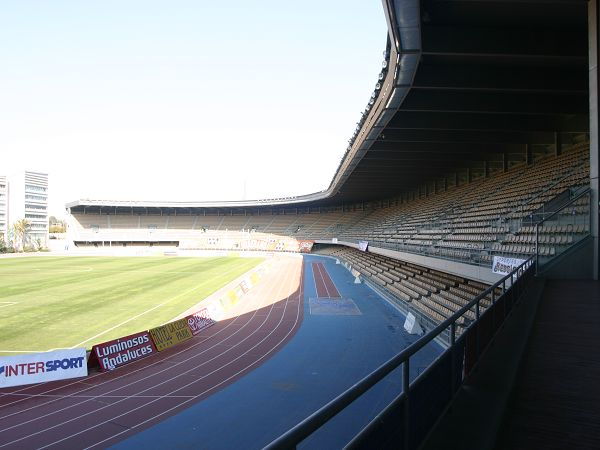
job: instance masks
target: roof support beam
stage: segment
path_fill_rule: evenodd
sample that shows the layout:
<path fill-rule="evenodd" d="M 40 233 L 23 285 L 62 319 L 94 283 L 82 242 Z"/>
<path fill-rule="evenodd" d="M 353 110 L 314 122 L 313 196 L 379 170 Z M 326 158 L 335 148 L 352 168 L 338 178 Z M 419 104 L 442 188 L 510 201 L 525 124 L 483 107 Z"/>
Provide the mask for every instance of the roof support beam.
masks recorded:
<path fill-rule="evenodd" d="M 381 151 L 390 151 L 396 153 L 414 152 L 424 155 L 428 153 L 445 154 L 454 156 L 456 154 L 478 154 L 501 153 L 505 151 L 512 152 L 521 152 L 523 143 L 512 144 L 490 143 L 461 143 L 443 142 L 439 143 L 433 142 L 429 143 L 417 142 L 408 142 L 400 143 L 380 141 L 374 143 L 370 152 L 366 155 L 370 155 Z"/>
<path fill-rule="evenodd" d="M 471 64 L 465 64 L 448 57 L 438 60 L 426 57 L 419 67 L 412 89 L 444 89 L 489 91 L 544 92 L 574 93 L 587 94 L 588 86 L 584 71 L 574 67 L 561 68 L 535 67 L 523 67 L 516 73 L 513 67 L 507 67 L 495 65 Z"/>
<path fill-rule="evenodd" d="M 520 114 L 549 116 L 548 115 L 586 114 L 588 110 L 588 99 L 585 94 L 571 95 L 557 94 L 481 92 L 462 92 L 443 90 L 413 90 L 407 96 L 400 108 L 403 111 L 424 111 L 449 112 Z"/>
<path fill-rule="evenodd" d="M 514 144 L 530 142 L 536 144 L 554 144 L 555 140 L 555 132 L 544 132 L 504 131 L 498 131 L 474 130 L 470 131 L 460 130 L 431 130 L 397 129 L 390 128 L 385 130 L 382 137 L 377 141 L 382 142 L 413 142 L 454 143 L 486 143 Z"/>
<path fill-rule="evenodd" d="M 399 110 L 391 120 L 387 127 L 394 129 L 448 130 L 484 130 L 507 131 L 518 131 L 527 132 L 531 131 L 568 132 L 576 133 L 589 131 L 589 123 L 588 114 L 575 114 L 566 116 L 548 116 L 544 117 L 524 114 L 497 114 L 459 113 L 451 114 L 433 111 L 405 111 Z"/>
<path fill-rule="evenodd" d="M 525 56 L 529 59 L 539 56 L 571 59 L 578 56 L 584 62 L 586 58 L 587 36 L 586 30 L 526 29 L 512 29 L 507 34 L 506 29 L 490 28 L 476 28 L 460 26 L 442 26 L 424 25 L 422 28 L 423 54 L 457 54 L 492 55 Z"/>

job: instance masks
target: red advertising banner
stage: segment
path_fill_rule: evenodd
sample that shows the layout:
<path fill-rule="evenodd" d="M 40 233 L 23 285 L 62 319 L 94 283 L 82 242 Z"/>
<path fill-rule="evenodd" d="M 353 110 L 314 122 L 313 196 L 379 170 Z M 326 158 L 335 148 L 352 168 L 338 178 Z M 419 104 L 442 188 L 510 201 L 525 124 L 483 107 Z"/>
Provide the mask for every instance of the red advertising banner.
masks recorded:
<path fill-rule="evenodd" d="M 314 244 L 314 241 L 304 240 L 299 240 L 298 243 L 299 248 L 299 252 L 304 253 L 310 253 Z"/>
<path fill-rule="evenodd" d="M 97 361 L 102 371 L 112 370 L 127 363 L 146 357 L 156 352 L 157 350 L 147 330 L 139 333 L 134 334 L 93 346 L 88 365 L 93 365 Z"/>
<path fill-rule="evenodd" d="M 186 317 L 188 325 L 191 331 L 194 336 L 198 334 L 202 330 L 209 327 L 217 322 L 210 317 L 209 311 L 205 308 L 193 314 Z"/>

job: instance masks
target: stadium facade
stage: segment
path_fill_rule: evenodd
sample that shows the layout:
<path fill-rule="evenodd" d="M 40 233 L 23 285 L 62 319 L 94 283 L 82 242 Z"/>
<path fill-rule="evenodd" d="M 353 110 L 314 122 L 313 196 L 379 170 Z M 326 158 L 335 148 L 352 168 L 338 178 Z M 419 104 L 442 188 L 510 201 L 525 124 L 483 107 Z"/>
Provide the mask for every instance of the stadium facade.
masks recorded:
<path fill-rule="evenodd" d="M 408 309 L 443 324 L 461 307 L 448 307 L 462 300 L 450 289 L 435 286 L 456 276 L 489 284 L 503 277 L 494 270 L 497 261 L 532 262 L 538 274 L 550 278 L 599 279 L 598 186 L 598 6 L 596 0 L 463 1 L 459 0 L 383 0 L 388 27 L 385 57 L 372 92 L 328 190 L 294 198 L 231 202 L 129 202 L 79 200 L 66 205 L 70 214 L 69 235 L 76 246 L 124 245 L 177 247 L 179 251 L 198 249 L 246 251 L 278 239 L 310 240 L 325 253 L 345 258 L 377 289 L 381 289 Z M 388 258 L 402 262 L 414 271 L 410 274 L 390 268 Z M 405 435 L 404 448 L 417 448 Z M 461 448 L 478 448 L 476 440 Z M 387 440 L 382 447 L 399 448 Z M 411 403 L 403 402 L 405 414 Z M 493 305 L 495 290 L 489 293 Z"/>
<path fill-rule="evenodd" d="M 0 233 L 4 233 L 5 239 L 9 236 L 10 228 L 17 220 L 26 219 L 29 223 L 29 230 L 27 234 L 28 244 L 36 246 L 46 246 L 48 241 L 48 174 L 25 170 L 21 170 L 0 178 Z"/>
<path fill-rule="evenodd" d="M 471 266 L 491 268 L 494 256 L 524 258 L 540 249 L 543 258 L 554 256 L 581 240 L 596 253 L 589 265 L 598 277 L 597 126 L 594 98 L 595 55 L 587 56 L 588 1 L 469 2 L 408 0 L 383 2 L 389 29 L 382 67 L 374 79 L 374 90 L 359 117 L 359 122 L 327 191 L 290 198 L 229 202 L 169 202 L 80 200 L 66 205 L 73 218 L 71 237 L 76 244 L 179 244 L 183 240 L 202 240 L 198 232 L 252 231 L 324 242 L 333 239 L 356 247 L 359 241 L 369 241 L 370 250 L 408 259 L 420 253 L 429 259 L 422 261 L 489 281 L 494 278 Z M 566 223 L 567 209 L 544 229 L 553 235 L 533 243 L 532 223 L 569 201 L 578 218 Z M 431 210 L 429 217 L 406 216 L 405 211 L 420 203 Z M 504 187 L 513 200 L 503 202 L 494 191 Z M 476 192 L 468 204 L 452 192 Z M 574 200 L 587 186 L 590 190 L 583 198 Z M 413 219 L 413 227 L 401 228 Z M 539 177 L 539 183 L 526 183 Z"/>

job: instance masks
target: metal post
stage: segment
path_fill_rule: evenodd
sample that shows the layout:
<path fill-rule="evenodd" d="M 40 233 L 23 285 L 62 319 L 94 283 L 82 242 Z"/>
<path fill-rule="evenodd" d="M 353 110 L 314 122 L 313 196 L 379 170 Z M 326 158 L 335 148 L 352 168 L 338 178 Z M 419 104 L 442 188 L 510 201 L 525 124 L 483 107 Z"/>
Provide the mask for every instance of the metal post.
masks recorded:
<path fill-rule="evenodd" d="M 410 382 L 409 381 L 409 376 L 410 368 L 409 364 L 410 358 L 407 358 L 403 365 L 403 392 L 405 393 L 404 414 L 404 449 L 408 450 L 409 446 L 410 428 L 410 422 L 409 418 L 410 414 L 409 405 L 410 400 L 409 389 Z"/>
<path fill-rule="evenodd" d="M 555 156 L 560 156 L 562 153 L 562 138 L 560 132 L 555 132 L 554 135 Z"/>
<path fill-rule="evenodd" d="M 599 179 L 600 169 L 600 159 L 599 144 L 600 140 L 599 129 L 599 113 L 598 102 L 599 80 L 598 70 L 599 48 L 598 46 L 599 36 L 598 0 L 592 0 L 588 2 L 588 48 L 589 84 L 590 150 L 590 185 L 591 189 L 590 208 L 591 210 L 589 227 L 593 242 L 592 278 L 597 281 L 600 276 L 600 248 L 599 199 L 600 183 Z"/>
<path fill-rule="evenodd" d="M 496 327 L 496 320 L 495 295 L 495 288 L 493 288 L 491 292 L 491 307 L 490 305 L 492 316 L 492 323 L 495 331 Z"/>
<path fill-rule="evenodd" d="M 535 257 L 536 265 L 536 275 L 538 274 L 539 266 L 539 251 L 538 247 L 539 239 L 539 223 L 536 223 L 535 236 L 535 253 L 536 259 Z"/>
<path fill-rule="evenodd" d="M 480 351 L 479 345 L 480 325 L 479 321 L 480 315 L 480 301 L 479 299 L 476 303 L 476 321 L 477 325 L 476 332 L 476 351 L 477 359 L 479 359 L 479 354 L 480 356 L 479 349 Z"/>
<path fill-rule="evenodd" d="M 453 394 L 454 392 L 455 374 L 456 370 L 455 365 L 455 356 L 456 352 L 455 345 L 455 337 L 456 323 L 452 322 L 450 329 L 450 342 L 451 364 L 451 389 Z"/>

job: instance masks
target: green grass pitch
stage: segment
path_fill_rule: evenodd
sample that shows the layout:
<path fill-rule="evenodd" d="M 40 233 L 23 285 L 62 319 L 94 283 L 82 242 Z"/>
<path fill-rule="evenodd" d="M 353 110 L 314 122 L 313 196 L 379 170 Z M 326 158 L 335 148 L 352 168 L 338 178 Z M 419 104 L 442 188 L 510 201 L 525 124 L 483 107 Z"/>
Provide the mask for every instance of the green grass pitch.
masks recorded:
<path fill-rule="evenodd" d="M 262 262 L 262 258 L 236 258 L 226 257 L 204 258 L 153 257 L 24 257 L 0 259 L 0 355 L 10 355 L 16 352 L 46 351 L 54 348 L 85 347 L 89 349 L 93 344 L 113 339 L 165 323 Z"/>

